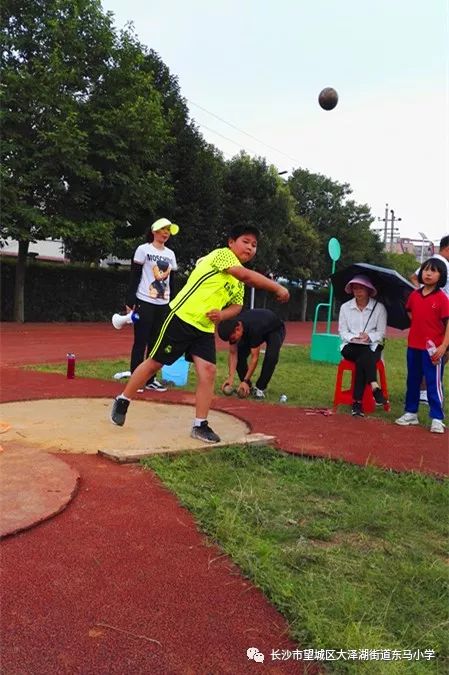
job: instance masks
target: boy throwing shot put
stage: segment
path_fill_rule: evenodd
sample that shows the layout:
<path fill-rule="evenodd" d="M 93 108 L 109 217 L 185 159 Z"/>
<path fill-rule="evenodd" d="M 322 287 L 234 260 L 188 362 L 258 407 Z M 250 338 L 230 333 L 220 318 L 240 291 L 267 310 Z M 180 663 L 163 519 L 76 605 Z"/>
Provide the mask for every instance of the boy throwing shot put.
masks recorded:
<path fill-rule="evenodd" d="M 164 365 L 172 364 L 183 354 L 194 363 L 198 380 L 196 391 L 196 415 L 190 435 L 204 442 L 215 443 L 220 441 L 219 436 L 210 428 L 207 419 L 213 394 L 216 371 L 215 336 L 215 325 L 240 313 L 243 304 L 245 284 L 274 293 L 279 302 L 288 302 L 289 291 L 279 284 L 254 271 L 246 269 L 243 264 L 248 263 L 256 254 L 259 232 L 254 226 L 235 226 L 230 233 L 227 247 L 217 249 L 205 256 L 193 270 L 185 286 L 169 304 L 170 310 L 148 359 L 139 365 L 132 375 L 123 392 L 113 403 L 111 419 L 114 424 L 122 426 L 131 400 L 139 389 Z"/>

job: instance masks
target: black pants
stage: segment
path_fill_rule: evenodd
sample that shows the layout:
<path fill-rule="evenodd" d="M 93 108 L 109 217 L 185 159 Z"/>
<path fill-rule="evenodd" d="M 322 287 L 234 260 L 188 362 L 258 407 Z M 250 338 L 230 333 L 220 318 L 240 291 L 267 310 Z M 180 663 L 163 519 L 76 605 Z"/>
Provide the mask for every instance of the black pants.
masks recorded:
<path fill-rule="evenodd" d="M 256 383 L 256 387 L 262 390 L 267 388 L 279 359 L 280 350 L 285 338 L 285 326 L 281 326 L 279 329 L 270 333 L 266 337 L 266 348 L 260 375 Z M 252 348 L 243 342 L 238 344 L 238 352 L 237 371 L 241 382 L 245 378 L 248 366 L 247 360 Z"/>
<path fill-rule="evenodd" d="M 158 336 L 163 323 L 169 311 L 168 304 L 164 305 L 159 305 L 138 300 L 135 307 L 135 311 L 139 314 L 139 320 L 134 323 L 134 342 L 131 353 L 130 371 L 133 372 L 149 353 L 155 342 Z M 154 381 L 154 375 L 148 382 Z"/>
<path fill-rule="evenodd" d="M 381 358 L 382 346 L 378 346 L 374 352 L 368 345 L 354 344 L 346 344 L 342 350 L 342 354 L 344 358 L 355 363 L 356 367 L 354 389 L 353 396 L 355 401 L 361 401 L 366 384 L 377 381 L 376 363 Z"/>

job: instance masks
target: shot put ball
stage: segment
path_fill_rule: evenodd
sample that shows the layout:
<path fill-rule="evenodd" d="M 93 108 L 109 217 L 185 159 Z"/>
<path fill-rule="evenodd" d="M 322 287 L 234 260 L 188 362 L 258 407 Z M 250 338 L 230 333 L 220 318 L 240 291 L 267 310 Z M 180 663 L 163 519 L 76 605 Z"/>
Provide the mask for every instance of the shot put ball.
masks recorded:
<path fill-rule="evenodd" d="M 338 95 L 335 89 L 331 88 L 332 87 L 327 87 L 322 90 L 319 95 L 318 100 L 319 104 L 321 108 L 328 111 L 334 109 L 338 102 Z"/>

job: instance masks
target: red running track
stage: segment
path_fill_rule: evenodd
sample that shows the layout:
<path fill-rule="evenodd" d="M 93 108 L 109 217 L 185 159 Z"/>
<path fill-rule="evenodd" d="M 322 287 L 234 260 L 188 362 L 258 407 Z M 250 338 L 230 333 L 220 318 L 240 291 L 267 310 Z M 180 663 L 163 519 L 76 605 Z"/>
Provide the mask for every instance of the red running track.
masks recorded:
<path fill-rule="evenodd" d="M 199 533 L 191 516 L 150 472 L 133 465 L 118 465 L 95 456 L 64 455 L 64 460 L 81 473 L 81 484 L 78 495 L 60 515 L 32 529 L 2 541 L 1 612 L 1 672 L 10 675 L 30 673 L 34 675 L 62 674 L 107 675 L 229 674 L 261 672 L 260 665 L 248 660 L 245 650 L 255 646 L 266 656 L 262 671 L 274 675 L 304 672 L 297 661 L 271 661 L 271 649 L 295 650 L 298 646 L 286 637 L 287 623 L 265 598 L 216 546 L 209 545 Z"/>
<path fill-rule="evenodd" d="M 65 360 L 67 352 L 74 352 L 78 358 L 87 359 L 123 357 L 129 355 L 132 345 L 132 327 L 125 327 L 119 331 L 114 329 L 110 323 L 0 323 L 1 360 L 3 365 L 18 365 Z M 286 344 L 309 344 L 311 340 L 312 322 L 287 322 Z M 388 328 L 388 335 L 392 337 L 405 336 L 407 333 Z M 227 345 L 217 338 L 218 349 L 225 349 Z M 326 330 L 326 323 L 318 323 L 318 331 Z M 332 332 L 336 332 L 336 325 L 332 323 Z"/>

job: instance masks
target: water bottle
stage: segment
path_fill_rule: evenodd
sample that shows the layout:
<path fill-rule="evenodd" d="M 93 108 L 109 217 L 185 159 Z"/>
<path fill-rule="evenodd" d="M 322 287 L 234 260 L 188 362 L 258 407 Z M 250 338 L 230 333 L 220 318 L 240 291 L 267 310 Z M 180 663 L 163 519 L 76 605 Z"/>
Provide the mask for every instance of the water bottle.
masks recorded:
<path fill-rule="evenodd" d="M 75 361 L 76 363 L 75 354 L 73 353 L 68 353 L 67 356 L 67 379 L 74 379 L 75 375 Z"/>
<path fill-rule="evenodd" d="M 426 348 L 430 358 L 431 358 L 432 361 L 432 357 L 436 351 L 437 348 L 435 344 L 432 340 L 428 339 L 427 341 L 426 339 Z"/>
<path fill-rule="evenodd" d="M 285 394 L 281 394 L 279 398 L 279 403 L 286 403 L 287 401 L 288 400 L 286 395 Z"/>

